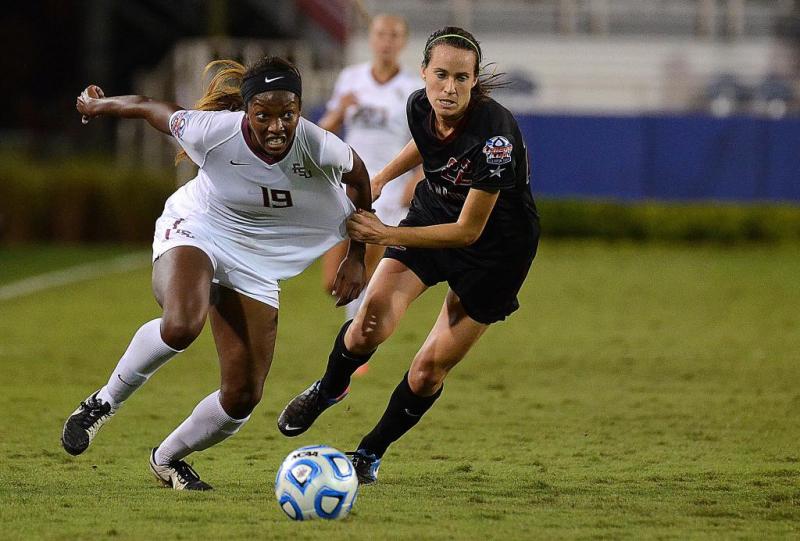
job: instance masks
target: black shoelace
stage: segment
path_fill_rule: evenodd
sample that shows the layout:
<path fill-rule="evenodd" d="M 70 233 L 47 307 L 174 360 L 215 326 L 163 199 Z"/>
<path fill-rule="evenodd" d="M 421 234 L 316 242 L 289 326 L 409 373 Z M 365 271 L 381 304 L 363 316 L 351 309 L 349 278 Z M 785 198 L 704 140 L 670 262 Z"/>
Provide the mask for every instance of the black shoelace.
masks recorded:
<path fill-rule="evenodd" d="M 199 476 L 195 470 L 185 461 L 180 460 L 172 463 L 170 465 L 176 472 L 181 481 L 187 485 L 200 480 Z"/>
<path fill-rule="evenodd" d="M 368 467 L 375 461 L 355 452 L 346 452 L 345 455 L 350 457 L 351 461 L 356 469 L 362 468 L 362 465 Z"/>
<path fill-rule="evenodd" d="M 317 410 L 321 409 L 320 405 L 324 401 L 318 384 L 309 389 L 301 396 L 299 405 L 303 410 L 311 407 Z"/>
<path fill-rule="evenodd" d="M 93 425 L 98 419 L 110 412 L 110 405 L 102 402 L 96 399 L 91 399 L 81 403 L 81 406 L 85 411 L 84 415 L 80 418 L 79 423 L 82 428 L 86 429 Z"/>

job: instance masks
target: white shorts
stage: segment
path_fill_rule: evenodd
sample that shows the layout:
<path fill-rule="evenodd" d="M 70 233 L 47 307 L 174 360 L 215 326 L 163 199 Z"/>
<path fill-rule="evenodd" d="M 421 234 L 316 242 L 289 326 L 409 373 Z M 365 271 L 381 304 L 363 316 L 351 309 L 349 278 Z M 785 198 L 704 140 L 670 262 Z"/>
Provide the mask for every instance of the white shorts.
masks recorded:
<path fill-rule="evenodd" d="M 153 262 L 170 249 L 180 246 L 192 246 L 200 249 L 207 254 L 214 268 L 213 282 L 269 305 L 277 309 L 279 305 L 279 295 L 280 289 L 277 280 L 264 277 L 258 270 L 258 262 L 248 258 L 241 248 L 236 246 L 236 242 L 223 236 L 217 231 L 212 236 L 211 228 L 200 214 L 188 214 L 176 217 L 168 206 L 163 215 L 156 220 L 153 247 Z"/>
<path fill-rule="evenodd" d="M 401 220 L 405 218 L 410 207 L 399 206 L 392 204 L 388 204 L 380 205 L 381 198 L 378 198 L 373 205 L 377 217 L 385 224 L 391 226 L 397 226 Z"/>

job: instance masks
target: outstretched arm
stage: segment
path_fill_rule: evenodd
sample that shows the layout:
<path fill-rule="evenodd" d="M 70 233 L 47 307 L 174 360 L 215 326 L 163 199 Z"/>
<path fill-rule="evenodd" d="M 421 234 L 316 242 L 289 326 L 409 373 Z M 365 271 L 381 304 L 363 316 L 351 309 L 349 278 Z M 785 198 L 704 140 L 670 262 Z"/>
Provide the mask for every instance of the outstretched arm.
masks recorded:
<path fill-rule="evenodd" d="M 349 219 L 347 225 L 351 238 L 372 244 L 391 246 L 395 245 L 411 247 L 442 248 L 464 247 L 474 243 L 481 236 L 500 193 L 471 189 L 468 194 L 457 222 L 427 226 L 411 227 L 391 227 L 384 224 L 371 212 L 360 211 Z"/>
<path fill-rule="evenodd" d="M 156 129 L 169 135 L 169 118 L 174 112 L 183 108 L 173 103 L 156 100 L 145 96 L 135 95 L 106 97 L 100 87 L 95 85 L 89 85 L 77 99 L 76 108 L 83 117 L 84 124 L 93 117 L 106 116 L 125 118 L 140 118 L 145 120 Z"/>

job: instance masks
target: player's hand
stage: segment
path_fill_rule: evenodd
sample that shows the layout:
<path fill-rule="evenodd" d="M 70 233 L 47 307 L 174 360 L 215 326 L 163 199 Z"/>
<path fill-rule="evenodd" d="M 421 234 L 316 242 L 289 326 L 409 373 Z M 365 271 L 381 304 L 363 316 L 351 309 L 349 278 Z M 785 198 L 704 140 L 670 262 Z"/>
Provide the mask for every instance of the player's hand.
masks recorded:
<path fill-rule="evenodd" d="M 81 120 L 83 124 L 87 124 L 91 118 L 98 115 L 98 102 L 105 97 L 103 90 L 98 85 L 90 85 L 77 97 L 76 108 L 81 115 L 82 115 Z"/>
<path fill-rule="evenodd" d="M 351 215 L 347 222 L 347 228 L 350 238 L 357 241 L 373 244 L 385 245 L 389 245 L 389 235 L 391 228 L 382 223 L 374 213 L 359 208 L 356 212 Z"/>
<path fill-rule="evenodd" d="M 366 285 L 366 272 L 363 255 L 352 255 L 348 254 L 339 266 L 334 283 L 332 293 L 337 298 L 336 307 L 344 306 L 357 298 Z"/>
<path fill-rule="evenodd" d="M 338 106 L 340 111 L 344 114 L 349 107 L 356 105 L 359 103 L 358 99 L 355 93 L 350 92 L 344 95 L 343 95 L 339 102 Z"/>
<path fill-rule="evenodd" d="M 386 184 L 386 182 L 382 181 L 377 177 L 371 181 L 370 184 L 372 200 L 373 202 L 378 199 L 381 194 L 383 188 Z"/>

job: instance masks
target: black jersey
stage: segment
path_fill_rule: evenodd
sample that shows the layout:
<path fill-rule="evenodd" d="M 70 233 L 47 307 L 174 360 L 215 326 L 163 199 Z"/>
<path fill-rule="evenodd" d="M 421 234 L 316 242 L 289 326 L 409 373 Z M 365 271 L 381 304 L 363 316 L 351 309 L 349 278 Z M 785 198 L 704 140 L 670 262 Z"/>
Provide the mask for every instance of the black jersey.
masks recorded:
<path fill-rule="evenodd" d="M 491 98 L 474 99 L 466 113 L 466 118 L 451 136 L 443 140 L 436 135 L 432 108 L 423 88 L 410 95 L 407 105 L 407 114 L 411 134 L 422 157 L 425 179 L 416 189 L 412 207 L 418 216 L 422 215 L 430 225 L 456 222 L 471 188 L 500 193 L 483 233 L 475 244 L 457 251 L 470 259 L 481 260 L 520 256 L 534 246 L 538 235 L 538 218 L 534 201 L 530 191 L 527 149 L 516 121 L 510 112 Z"/>

